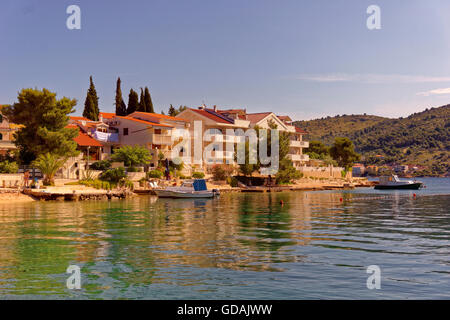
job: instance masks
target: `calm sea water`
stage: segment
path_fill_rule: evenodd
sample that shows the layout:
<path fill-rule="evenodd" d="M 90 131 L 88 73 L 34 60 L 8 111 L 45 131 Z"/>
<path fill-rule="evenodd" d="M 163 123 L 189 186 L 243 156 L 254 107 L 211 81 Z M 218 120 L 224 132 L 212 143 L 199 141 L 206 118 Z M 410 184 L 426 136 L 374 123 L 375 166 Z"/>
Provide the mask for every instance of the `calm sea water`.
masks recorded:
<path fill-rule="evenodd" d="M 211 200 L 165 200 L 149 196 L 105 202 L 55 202 L 0 205 L 0 297 L 34 299 L 255 299 L 362 299 L 419 298 L 450 299 L 450 179 L 431 179 L 422 179 L 428 188 L 417 191 L 377 191 L 370 188 L 348 191 L 300 192 L 257 194 L 223 194 L 220 198 Z M 81 266 L 82 290 L 69 290 L 66 286 L 68 265 Z M 368 265 L 378 265 L 381 269 L 381 290 L 369 290 L 366 286 Z"/>

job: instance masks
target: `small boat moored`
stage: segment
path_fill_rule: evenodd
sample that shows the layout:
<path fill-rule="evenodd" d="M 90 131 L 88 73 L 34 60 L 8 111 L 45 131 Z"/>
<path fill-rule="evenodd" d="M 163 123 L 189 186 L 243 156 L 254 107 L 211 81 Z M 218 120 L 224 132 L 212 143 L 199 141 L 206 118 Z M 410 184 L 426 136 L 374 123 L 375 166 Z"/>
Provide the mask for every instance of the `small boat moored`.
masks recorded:
<path fill-rule="evenodd" d="M 379 184 L 378 184 L 373 188 L 382 190 L 391 189 L 409 189 L 416 190 L 422 187 L 423 183 L 419 181 L 415 181 L 407 180 L 403 181 L 399 179 L 397 175 L 394 175 L 390 176 L 383 176 L 379 178 Z"/>
<path fill-rule="evenodd" d="M 212 190 L 208 190 L 204 179 L 195 179 L 193 180 L 186 180 L 182 182 L 181 186 L 169 187 L 157 189 L 154 189 L 154 191 L 158 197 L 163 198 L 212 198 L 220 194 L 218 190 L 214 189 Z"/>

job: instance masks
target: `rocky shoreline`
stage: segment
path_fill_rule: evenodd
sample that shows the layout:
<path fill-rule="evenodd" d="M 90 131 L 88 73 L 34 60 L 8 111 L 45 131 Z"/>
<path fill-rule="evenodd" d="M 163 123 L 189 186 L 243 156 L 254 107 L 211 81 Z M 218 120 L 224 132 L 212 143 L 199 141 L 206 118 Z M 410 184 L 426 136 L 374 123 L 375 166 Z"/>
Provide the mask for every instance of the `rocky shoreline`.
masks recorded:
<path fill-rule="evenodd" d="M 133 191 L 127 189 L 107 190 L 102 190 L 81 186 L 62 186 L 58 187 L 51 187 L 44 189 L 26 189 L 22 190 L 14 189 L 0 189 L 0 203 L 11 203 L 41 201 L 74 201 L 101 200 L 124 199 L 140 195 L 144 195 L 155 194 L 152 189 L 141 188 L 137 188 Z M 215 183 L 207 183 L 208 189 L 218 189 L 221 193 L 248 192 L 257 192 L 261 193 L 268 192 L 301 191 L 314 191 L 335 190 L 352 189 L 362 187 L 373 187 L 377 182 L 359 178 L 350 180 L 327 180 L 321 181 L 305 179 L 299 180 L 296 184 L 276 186 L 248 186 L 232 187 L 225 183 L 213 182 Z"/>

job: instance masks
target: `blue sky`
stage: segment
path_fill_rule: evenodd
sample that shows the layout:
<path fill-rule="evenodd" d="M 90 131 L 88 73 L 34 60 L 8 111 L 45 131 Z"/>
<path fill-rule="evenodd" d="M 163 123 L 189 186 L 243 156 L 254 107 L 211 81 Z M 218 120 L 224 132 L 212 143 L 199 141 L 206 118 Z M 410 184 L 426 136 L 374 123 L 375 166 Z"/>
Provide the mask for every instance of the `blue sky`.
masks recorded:
<path fill-rule="evenodd" d="M 122 78 L 122 90 L 127 103 L 129 88 L 149 87 L 157 113 L 168 108 L 169 104 L 195 107 L 202 104 L 246 108 L 249 112 L 270 111 L 290 115 L 295 119 L 310 119 L 329 115 L 365 113 L 393 117 L 401 116 L 450 102 L 450 2 L 413 0 L 403 1 L 355 0 L 319 1 L 283 0 L 190 0 L 176 1 L 130 0 L 126 1 L 2 0 L 0 7 L 0 103 L 14 103 L 19 89 L 27 87 L 45 87 L 61 95 L 78 99 L 77 114 L 82 112 L 90 75 L 94 77 L 102 112 L 114 111 L 115 84 L 118 76 Z M 66 25 L 66 9 L 71 3 L 81 7 L 81 30 L 67 30 Z M 367 30 L 367 6 L 375 4 L 381 8 L 381 30 Z"/>

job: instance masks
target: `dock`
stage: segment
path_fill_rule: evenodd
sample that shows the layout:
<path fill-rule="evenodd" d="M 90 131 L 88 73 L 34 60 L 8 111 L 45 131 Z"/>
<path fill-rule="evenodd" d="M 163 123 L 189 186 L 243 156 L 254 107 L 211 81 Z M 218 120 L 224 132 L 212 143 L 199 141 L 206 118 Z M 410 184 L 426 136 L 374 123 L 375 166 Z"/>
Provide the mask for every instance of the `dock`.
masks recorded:
<path fill-rule="evenodd" d="M 48 201 L 54 200 L 59 201 L 73 201 L 96 200 L 110 200 L 114 198 L 124 199 L 134 194 L 132 191 L 126 190 L 119 190 L 115 191 L 105 190 L 99 190 L 95 192 L 84 191 L 62 192 L 56 192 L 48 191 L 44 189 L 24 189 L 22 192 L 27 195 L 31 196 L 37 200 Z"/>

